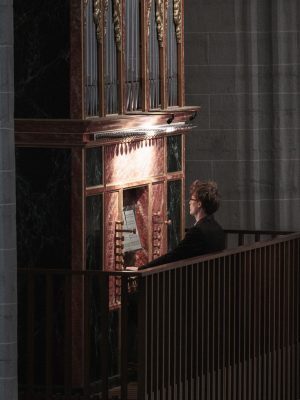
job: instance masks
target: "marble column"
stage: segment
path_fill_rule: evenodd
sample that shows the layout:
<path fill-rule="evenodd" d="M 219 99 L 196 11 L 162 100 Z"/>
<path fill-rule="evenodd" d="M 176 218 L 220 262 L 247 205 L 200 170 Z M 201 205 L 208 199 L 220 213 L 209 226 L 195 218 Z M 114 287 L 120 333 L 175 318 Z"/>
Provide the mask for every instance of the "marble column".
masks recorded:
<path fill-rule="evenodd" d="M 0 0 L 0 116 L 0 399 L 14 400 L 18 398 L 17 371 L 17 285 L 16 262 L 16 233 L 15 210 L 15 172 L 14 149 L 14 124 L 13 120 L 14 106 L 13 55 L 13 0 Z"/>

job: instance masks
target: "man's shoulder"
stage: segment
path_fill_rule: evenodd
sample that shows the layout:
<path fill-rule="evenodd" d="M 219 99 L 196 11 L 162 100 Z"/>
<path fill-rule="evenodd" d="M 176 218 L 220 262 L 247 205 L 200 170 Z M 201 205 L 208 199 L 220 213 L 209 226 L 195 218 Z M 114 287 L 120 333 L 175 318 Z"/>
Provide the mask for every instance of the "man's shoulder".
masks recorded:
<path fill-rule="evenodd" d="M 207 229 L 211 230 L 223 231 L 223 229 L 220 224 L 216 221 L 213 215 L 208 215 L 199 221 L 195 224 L 194 228 L 200 231 L 206 231 Z"/>

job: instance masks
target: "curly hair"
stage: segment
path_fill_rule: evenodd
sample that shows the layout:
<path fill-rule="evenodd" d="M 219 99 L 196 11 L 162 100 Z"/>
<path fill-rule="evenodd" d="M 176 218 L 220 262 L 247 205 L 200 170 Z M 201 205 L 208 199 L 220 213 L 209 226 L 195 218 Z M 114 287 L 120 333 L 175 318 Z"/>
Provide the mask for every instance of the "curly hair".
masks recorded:
<path fill-rule="evenodd" d="M 206 214 L 210 215 L 217 211 L 219 207 L 220 203 L 220 196 L 216 182 L 210 181 L 205 182 L 203 181 L 195 180 L 190 187 L 190 194 L 196 197 L 198 201 L 200 201 L 204 210 Z"/>

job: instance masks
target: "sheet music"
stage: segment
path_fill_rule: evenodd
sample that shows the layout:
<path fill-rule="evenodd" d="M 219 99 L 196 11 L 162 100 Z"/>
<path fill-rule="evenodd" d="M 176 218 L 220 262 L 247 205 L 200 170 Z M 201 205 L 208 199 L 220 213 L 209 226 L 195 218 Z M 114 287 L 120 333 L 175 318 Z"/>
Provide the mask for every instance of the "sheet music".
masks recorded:
<path fill-rule="evenodd" d="M 124 250 L 125 252 L 134 251 L 142 248 L 137 228 L 134 210 L 132 209 L 123 210 L 124 229 L 136 229 L 136 234 L 125 232 L 124 233 Z"/>

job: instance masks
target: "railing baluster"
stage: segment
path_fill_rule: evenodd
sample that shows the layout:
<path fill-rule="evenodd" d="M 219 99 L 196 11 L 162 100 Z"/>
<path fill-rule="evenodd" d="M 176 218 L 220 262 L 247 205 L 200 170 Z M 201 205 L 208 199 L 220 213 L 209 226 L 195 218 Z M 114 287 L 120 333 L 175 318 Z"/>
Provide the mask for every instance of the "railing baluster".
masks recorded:
<path fill-rule="evenodd" d="M 171 378 L 171 342 L 171 321 L 173 317 L 174 308 L 171 308 L 172 285 L 171 284 L 171 271 L 166 271 L 166 291 L 167 295 L 166 300 L 166 327 L 165 334 L 166 358 L 166 362 L 165 383 L 165 387 L 166 387 L 164 399 L 168 400 L 171 396 L 171 390 L 170 386 Z"/>
<path fill-rule="evenodd" d="M 52 357 L 53 351 L 53 295 L 53 275 L 47 275 L 46 278 L 46 324 L 45 322 L 46 327 L 45 331 L 46 331 L 46 387 L 46 398 L 47 400 L 51 398 L 52 391 L 53 385 L 53 361 Z"/>
<path fill-rule="evenodd" d="M 158 274 L 158 282 L 157 305 L 157 335 L 157 386 L 157 399 L 160 400 L 162 395 L 163 382 L 162 377 L 163 379 L 163 367 L 162 363 L 163 357 L 163 327 L 164 307 L 162 295 L 163 277 L 164 273 L 160 273 L 162 274 Z"/>
<path fill-rule="evenodd" d="M 294 317 L 299 310 L 297 307 L 295 289 L 296 276 L 295 271 L 295 241 L 290 241 L 290 253 L 291 283 L 292 300 L 291 313 L 291 355 L 292 353 L 291 360 L 291 383 L 292 393 L 291 398 L 297 398 L 295 381 L 296 382 L 297 376 L 295 373 L 297 368 L 296 361 L 296 348 L 295 344 L 296 340 L 295 330 L 296 326 L 296 322 Z"/>
<path fill-rule="evenodd" d="M 205 360 L 205 350 L 204 346 L 205 330 L 205 264 L 203 261 L 200 265 L 200 269 L 199 278 L 200 280 L 199 287 L 201 287 L 201 297 L 199 297 L 200 301 L 201 318 L 199 321 L 200 326 L 199 330 L 200 336 L 199 346 L 200 350 L 198 354 L 199 376 L 199 398 L 205 399 L 205 386 L 204 375 L 205 377 L 204 371 L 206 367 Z"/>
<path fill-rule="evenodd" d="M 250 254 L 250 260 L 252 280 L 251 285 L 251 320 L 252 322 L 250 332 L 251 343 L 250 346 L 251 373 L 251 377 L 249 379 L 249 400 L 256 400 L 256 340 L 257 342 L 256 332 L 257 322 L 256 318 L 257 304 L 257 288 L 258 284 L 257 279 L 257 274 L 255 262 L 256 260 L 256 250 L 252 250 Z"/>
<path fill-rule="evenodd" d="M 200 304 L 201 304 L 199 299 L 202 297 L 202 288 L 200 282 L 200 272 L 201 264 L 197 263 L 194 267 L 195 269 L 196 275 L 194 279 L 195 289 L 194 287 L 195 305 L 195 328 L 194 332 L 195 336 L 194 361 L 194 378 L 195 376 L 194 388 L 195 398 L 200 398 L 199 383 L 199 378 L 202 374 L 199 369 L 199 353 L 201 346 L 201 338 L 199 330 L 200 321 L 202 316 Z M 198 295 L 200 291 L 200 296 Z"/>
<path fill-rule="evenodd" d="M 64 380 L 65 390 L 64 392 L 66 397 L 70 397 L 71 393 L 72 381 L 72 342 L 70 339 L 72 336 L 72 295 L 71 290 L 74 277 L 70 274 L 65 275 L 65 297 L 64 301 L 65 309 L 65 314 L 64 318 L 65 322 L 64 337 Z"/>
<path fill-rule="evenodd" d="M 159 373 L 160 368 L 159 364 L 160 356 L 159 352 L 160 338 L 160 306 L 159 302 L 160 280 L 160 274 L 157 274 L 155 278 L 156 280 L 156 284 L 155 286 L 156 290 L 154 291 L 155 299 L 156 310 L 155 311 L 155 346 L 155 385 L 154 396 L 155 400 L 159 400 L 159 382 L 160 378 Z"/>
<path fill-rule="evenodd" d="M 272 361 L 271 356 L 272 358 L 271 349 L 271 305 L 272 307 L 271 300 L 271 271 L 272 267 L 271 248 L 268 248 L 266 254 L 267 252 L 268 263 L 268 267 L 266 271 L 266 277 L 267 285 L 268 293 L 267 291 L 268 305 L 267 309 L 268 314 L 267 321 L 268 326 L 267 331 L 267 380 L 268 384 L 267 388 L 268 398 L 272 398 L 272 388 L 271 381 L 272 377 L 271 374 L 272 370 L 271 365 Z"/>
<path fill-rule="evenodd" d="M 238 399 L 242 399 L 242 379 L 243 365 L 241 361 L 243 356 L 244 331 L 243 330 L 243 319 L 244 299 L 243 276 L 243 267 L 241 261 L 241 257 L 244 255 L 240 253 L 238 256 L 239 279 L 239 291 L 238 300 L 239 304 L 238 323 L 238 336 L 239 340 L 238 341 L 239 345 L 238 350 L 238 386 L 237 391 L 238 395 Z"/>
<path fill-rule="evenodd" d="M 273 246 L 271 251 L 272 255 L 272 294 L 271 292 L 272 311 L 271 315 L 272 319 L 271 327 L 272 343 L 271 350 L 272 348 L 272 363 L 273 367 L 272 384 L 272 396 L 275 400 L 277 392 L 277 379 L 276 372 L 277 362 L 276 339 L 276 283 L 276 246 Z"/>
<path fill-rule="evenodd" d="M 159 386 L 160 394 L 159 398 L 162 399 L 164 398 L 165 386 L 165 359 L 166 361 L 165 352 L 165 324 L 166 318 L 165 297 L 167 294 L 165 290 L 165 274 L 164 272 L 160 275 L 161 279 L 159 295 L 159 300 L 160 316 L 159 327 L 160 327 L 159 331 L 160 345 L 158 350 L 159 352 Z"/>
<path fill-rule="evenodd" d="M 195 333 L 194 335 L 196 325 L 195 306 L 196 292 L 194 283 L 196 274 L 196 266 L 192 265 L 190 267 L 190 278 L 189 293 L 191 300 L 191 305 L 189 313 L 190 317 L 191 324 L 190 333 L 190 352 L 189 375 L 189 398 L 192 399 L 194 398 L 195 390 L 195 370 L 194 366 L 195 362 Z"/>
<path fill-rule="evenodd" d="M 238 246 L 240 246 L 244 244 L 244 233 L 239 233 L 238 236 Z"/>
<path fill-rule="evenodd" d="M 162 321 L 163 325 L 163 335 L 162 339 L 163 345 L 163 353 L 162 355 L 163 359 L 162 364 L 163 362 L 162 370 L 163 368 L 162 379 L 162 388 L 161 399 L 163 400 L 167 399 L 168 393 L 168 387 L 169 365 L 169 324 L 169 276 L 168 271 L 163 273 L 162 291 L 163 305 L 163 317 Z"/>
<path fill-rule="evenodd" d="M 182 299 L 183 295 L 182 280 L 182 269 L 180 269 L 179 272 L 179 279 L 178 283 L 179 287 L 179 305 L 178 332 L 177 338 L 178 342 L 178 354 L 177 369 L 178 373 L 177 384 L 177 388 L 178 400 L 182 399 L 182 343 L 182 331 L 183 323 L 182 318 Z"/>
<path fill-rule="evenodd" d="M 101 397 L 102 400 L 108 400 L 108 387 L 109 365 L 108 351 L 109 345 L 109 322 L 108 324 L 109 316 L 109 278 L 107 274 L 103 274 L 99 276 L 100 282 L 100 289 L 102 294 L 101 299 L 101 347 L 102 351 L 101 378 L 102 378 Z"/>
<path fill-rule="evenodd" d="M 187 362 L 188 350 L 187 339 L 188 333 L 187 329 L 188 325 L 187 313 L 188 301 L 188 292 L 187 288 L 188 282 L 187 271 L 187 267 L 184 267 L 183 271 L 183 275 L 184 279 L 183 279 L 182 308 L 183 317 L 182 328 L 182 397 L 187 399 Z"/>
<path fill-rule="evenodd" d="M 90 275 L 86 274 L 84 277 L 84 374 L 83 378 L 84 382 L 83 383 L 84 387 L 83 389 L 85 398 L 88 398 L 89 394 L 90 384 L 89 386 L 90 380 L 90 311 L 91 313 L 90 304 L 90 300 L 91 292 L 90 281 L 91 283 Z"/>
<path fill-rule="evenodd" d="M 253 285 L 253 280 L 252 282 L 253 277 L 252 264 L 252 251 L 250 250 L 247 254 L 247 270 L 248 302 L 248 317 L 247 336 L 248 334 L 247 343 L 247 347 L 246 351 L 247 355 L 247 374 L 245 378 L 246 379 L 247 393 L 247 400 L 253 400 L 252 393 L 252 384 L 251 386 L 252 372 L 253 361 L 252 350 L 252 343 L 253 339 L 252 330 L 253 325 L 252 312 L 253 304 L 252 306 L 253 293 L 252 289 Z"/>
<path fill-rule="evenodd" d="M 217 336 L 216 347 L 215 367 L 216 375 L 216 399 L 221 400 L 221 394 L 222 378 L 220 374 L 221 370 L 220 366 L 221 364 L 221 351 L 222 347 L 221 338 L 221 329 L 223 328 L 221 306 L 222 292 L 221 277 L 222 275 L 220 259 L 216 261 L 217 270 L 216 289 L 216 320 L 217 324 L 216 329 L 216 338 Z"/>
<path fill-rule="evenodd" d="M 33 397 L 34 375 L 34 357 L 35 353 L 34 334 L 34 302 L 35 280 L 35 274 L 30 271 L 27 275 L 28 282 L 27 299 L 27 314 L 28 318 L 27 331 L 27 358 L 28 356 L 27 365 L 27 383 L 28 387 L 27 396 L 27 400 L 31 400 Z"/>
<path fill-rule="evenodd" d="M 277 245 L 277 256 L 279 271 L 280 287 L 280 291 L 279 295 L 280 297 L 279 310 L 280 314 L 279 318 L 280 322 L 279 327 L 278 345 L 279 349 L 279 369 L 278 374 L 279 388 L 278 393 L 279 391 L 279 399 L 282 399 L 283 393 L 283 371 L 284 367 L 283 362 L 283 355 L 284 351 L 283 346 L 283 340 L 284 314 L 284 310 L 283 306 L 284 302 L 284 298 L 283 277 L 283 269 L 281 268 L 281 264 L 282 252 L 281 245 Z"/>
<path fill-rule="evenodd" d="M 291 371 L 290 367 L 291 361 L 291 347 L 290 349 L 291 343 L 290 337 L 291 335 L 291 320 L 290 315 L 292 304 L 292 294 L 290 282 L 291 275 L 290 266 L 290 254 L 289 243 L 285 243 L 286 254 L 286 258 L 287 280 L 287 288 L 286 286 L 287 294 L 287 307 L 286 311 L 287 315 L 287 339 L 286 343 L 287 349 L 287 363 L 286 368 L 287 390 L 287 398 L 291 400 L 291 390 L 290 381 Z"/>
<path fill-rule="evenodd" d="M 204 326 L 205 330 L 204 345 L 205 358 L 206 362 L 205 369 L 205 399 L 210 399 L 210 376 L 211 372 L 210 367 L 211 360 L 210 359 L 210 353 L 211 339 L 212 337 L 210 327 L 210 322 L 209 318 L 210 314 L 210 298 L 211 280 L 210 276 L 211 272 L 211 267 L 210 269 L 212 263 L 206 261 L 205 266 L 205 273 L 206 277 L 205 284 L 205 321 Z"/>
<path fill-rule="evenodd" d="M 155 382 L 157 370 L 156 361 L 156 344 L 155 340 L 156 338 L 156 322 L 155 317 L 156 319 L 156 290 L 154 289 L 157 285 L 155 284 L 156 280 L 156 275 L 152 276 L 152 290 L 151 303 L 152 301 L 151 308 L 151 400 L 155 398 L 154 396 L 155 392 Z"/>
<path fill-rule="evenodd" d="M 193 383 L 192 367 L 193 353 L 192 355 L 193 342 L 193 338 L 192 334 L 193 330 L 193 322 L 194 322 L 192 317 L 193 313 L 193 291 L 192 293 L 193 285 L 192 274 L 193 270 L 193 266 L 188 266 L 186 270 L 187 274 L 187 288 L 186 286 L 187 292 L 187 334 L 186 341 L 187 345 L 186 366 L 186 382 L 187 386 L 186 390 L 187 394 L 187 399 L 190 400 L 192 395 L 192 381 Z"/>
<path fill-rule="evenodd" d="M 297 360 L 296 361 L 296 367 L 295 371 L 296 381 L 296 390 L 297 394 L 296 398 L 300 398 L 300 383 L 298 378 L 300 373 L 300 345 L 299 347 L 300 339 L 300 319 L 299 312 L 296 312 L 295 316 L 296 332 L 295 331 L 296 337 L 296 352 L 295 350 Z M 299 292 L 300 282 L 300 273 L 299 269 L 300 261 L 300 238 L 295 239 L 296 243 L 295 250 L 295 276 L 296 274 L 295 283 L 296 306 L 295 304 L 296 311 L 300 309 L 300 296 Z"/>
<path fill-rule="evenodd" d="M 234 362 L 233 367 L 233 399 L 238 400 L 238 392 L 237 394 L 238 386 L 238 369 L 239 355 L 238 350 L 239 346 L 238 341 L 239 335 L 238 337 L 239 332 L 238 325 L 238 317 L 239 303 L 240 301 L 238 293 L 239 287 L 238 276 L 239 278 L 239 272 L 237 262 L 237 255 L 233 255 L 233 267 L 234 281 L 233 285 L 234 291 L 234 295 L 235 303 L 234 301 L 233 324 L 233 352 L 234 356 L 233 361 Z"/>
<path fill-rule="evenodd" d="M 138 281 L 138 339 L 139 337 L 138 346 L 138 387 L 137 400 L 145 400 L 148 398 L 147 393 L 147 386 L 148 364 L 147 352 L 148 340 L 148 329 L 149 329 L 147 321 L 148 303 L 148 277 L 144 278 L 139 278 Z"/>
<path fill-rule="evenodd" d="M 294 364 L 295 356 L 294 343 L 295 339 L 294 334 L 295 325 L 293 316 L 295 312 L 295 308 L 294 307 L 295 303 L 294 290 L 294 250 L 294 243 L 292 240 L 289 244 L 289 264 L 290 274 L 289 272 L 290 280 L 290 289 L 291 297 L 290 295 L 291 303 L 289 308 L 290 316 L 290 348 L 289 346 L 290 352 L 290 380 L 289 384 L 291 389 L 291 399 L 296 398 L 295 387 L 294 383 L 295 381 L 294 373 L 295 369 L 295 362 Z"/>
<path fill-rule="evenodd" d="M 127 400 L 128 396 L 128 355 L 127 351 L 128 347 L 128 280 L 127 276 L 122 276 L 121 279 L 121 396 L 122 400 Z"/>
<path fill-rule="evenodd" d="M 282 357 L 282 352 L 281 337 L 283 317 L 282 306 L 282 272 L 280 266 L 281 262 L 280 261 L 281 257 L 280 250 L 280 246 L 275 246 L 277 247 L 277 251 L 275 263 L 276 263 L 278 271 L 278 291 L 277 295 L 278 299 L 278 322 L 279 320 L 278 327 L 277 337 L 278 359 L 278 368 L 277 372 L 278 386 L 277 385 L 278 400 L 282 399 L 282 380 L 281 373 L 282 367 L 281 369 Z"/>
<path fill-rule="evenodd" d="M 150 366 L 149 371 L 150 369 L 149 380 L 149 396 L 150 400 L 154 400 L 154 376 L 156 372 L 154 364 L 154 351 L 155 353 L 154 340 L 155 333 L 154 324 L 155 311 L 154 296 L 154 280 L 155 276 L 153 275 L 149 277 L 150 285 L 149 310 L 148 308 L 149 316 L 150 335 L 149 344 L 149 362 Z"/>

